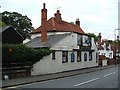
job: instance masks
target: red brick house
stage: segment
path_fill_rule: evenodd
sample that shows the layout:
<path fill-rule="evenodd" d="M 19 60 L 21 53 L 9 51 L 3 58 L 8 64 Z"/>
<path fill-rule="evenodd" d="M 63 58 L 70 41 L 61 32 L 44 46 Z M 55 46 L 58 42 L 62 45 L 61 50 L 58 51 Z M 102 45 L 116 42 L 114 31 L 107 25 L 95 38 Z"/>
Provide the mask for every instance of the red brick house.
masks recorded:
<path fill-rule="evenodd" d="M 110 64 L 114 63 L 113 62 L 113 52 L 112 45 L 109 43 L 108 43 L 107 39 L 103 39 L 102 41 L 102 38 L 101 33 L 98 34 L 97 46 L 99 54 L 99 65 L 102 65 L 104 63 L 105 66 L 105 63 L 109 65 Z M 108 63 L 106 63 L 106 62 L 107 62 Z"/>

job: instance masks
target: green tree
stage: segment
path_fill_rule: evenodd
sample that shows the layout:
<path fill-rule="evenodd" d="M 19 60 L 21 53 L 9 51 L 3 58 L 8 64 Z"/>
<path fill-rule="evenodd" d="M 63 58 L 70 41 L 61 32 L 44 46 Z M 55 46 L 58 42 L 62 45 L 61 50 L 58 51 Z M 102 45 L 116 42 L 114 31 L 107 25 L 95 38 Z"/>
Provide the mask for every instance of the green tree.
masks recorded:
<path fill-rule="evenodd" d="M 12 12 L 4 11 L 2 14 L 2 22 L 3 22 L 7 25 L 12 25 L 24 38 L 24 39 L 30 36 L 30 34 L 29 34 L 33 28 L 32 25 L 31 21 L 26 15 L 24 16 L 21 14 L 16 12 Z"/>
<path fill-rule="evenodd" d="M 94 37 L 94 40 L 97 41 L 97 36 L 93 33 L 87 33 L 89 36 Z"/>
<path fill-rule="evenodd" d="M 115 42 L 112 40 L 108 40 L 109 45 L 110 44 L 113 44 Z"/>
<path fill-rule="evenodd" d="M 6 26 L 6 24 L 4 22 L 0 21 L 0 27 Z"/>

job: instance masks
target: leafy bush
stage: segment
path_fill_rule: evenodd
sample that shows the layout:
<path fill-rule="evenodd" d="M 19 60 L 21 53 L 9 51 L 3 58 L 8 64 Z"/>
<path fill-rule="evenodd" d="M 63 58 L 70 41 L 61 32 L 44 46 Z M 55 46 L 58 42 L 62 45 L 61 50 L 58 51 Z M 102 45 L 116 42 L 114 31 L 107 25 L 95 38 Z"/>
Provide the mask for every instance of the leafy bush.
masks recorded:
<path fill-rule="evenodd" d="M 51 52 L 50 48 L 40 48 L 42 49 L 38 49 L 34 50 L 34 55 L 35 53 L 34 57 L 35 55 L 35 59 L 33 59 L 33 63 L 39 61 L 41 58 L 42 60 L 42 57 L 49 55 L 52 51 Z"/>
<path fill-rule="evenodd" d="M 31 62 L 33 64 L 40 60 L 43 56 L 49 55 L 51 52 L 52 51 L 48 48 L 41 48 L 36 50 L 32 48 L 28 47 L 27 46 L 22 44 L 16 45 L 8 44 L 4 44 L 2 47 L 2 62 L 4 63 L 8 62 L 6 63 L 13 62 Z"/>

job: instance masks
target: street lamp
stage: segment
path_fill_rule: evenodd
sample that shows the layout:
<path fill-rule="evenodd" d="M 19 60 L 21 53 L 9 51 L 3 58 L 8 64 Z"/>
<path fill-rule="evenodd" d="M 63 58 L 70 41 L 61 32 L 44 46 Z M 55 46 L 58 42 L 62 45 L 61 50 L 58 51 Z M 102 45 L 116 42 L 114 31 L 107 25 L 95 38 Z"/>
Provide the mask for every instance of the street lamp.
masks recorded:
<path fill-rule="evenodd" d="M 120 53 L 119 48 L 120 50 L 119 46 L 120 44 L 119 39 L 120 39 L 118 35 L 117 37 L 117 44 L 118 48 L 117 46 L 118 50 L 117 52 L 118 60 L 118 65 L 120 60 L 119 57 L 120 59 Z"/>
<path fill-rule="evenodd" d="M 117 36 L 117 40 L 116 39 L 116 31 L 118 30 L 119 32 L 120 29 L 119 28 L 114 30 L 115 40 L 115 66 L 117 64 L 116 59 L 116 41 L 120 41 L 119 40 L 119 36 Z M 119 54 L 119 50 L 118 48 L 118 52 Z M 118 47 L 119 49 L 119 44 Z M 119 43 L 120 42 L 118 42 L 118 43 Z"/>

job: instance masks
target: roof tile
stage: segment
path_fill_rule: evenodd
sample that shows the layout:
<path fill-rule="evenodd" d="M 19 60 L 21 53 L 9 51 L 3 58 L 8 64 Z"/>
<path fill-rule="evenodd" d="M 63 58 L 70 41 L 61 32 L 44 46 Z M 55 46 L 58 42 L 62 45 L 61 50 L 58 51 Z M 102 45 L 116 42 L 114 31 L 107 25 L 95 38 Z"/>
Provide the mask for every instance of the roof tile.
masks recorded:
<path fill-rule="evenodd" d="M 84 32 L 80 27 L 81 26 L 74 25 L 76 24 L 69 23 L 65 21 L 60 22 L 62 23 L 57 22 L 57 20 L 53 17 L 49 19 L 46 24 L 46 30 L 49 32 L 55 31 L 60 32 L 74 32 L 82 34 L 86 34 Z M 43 30 L 42 26 L 38 27 L 37 29 L 33 30 L 32 34 L 33 33 L 41 33 L 42 29 Z"/>

